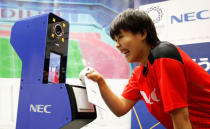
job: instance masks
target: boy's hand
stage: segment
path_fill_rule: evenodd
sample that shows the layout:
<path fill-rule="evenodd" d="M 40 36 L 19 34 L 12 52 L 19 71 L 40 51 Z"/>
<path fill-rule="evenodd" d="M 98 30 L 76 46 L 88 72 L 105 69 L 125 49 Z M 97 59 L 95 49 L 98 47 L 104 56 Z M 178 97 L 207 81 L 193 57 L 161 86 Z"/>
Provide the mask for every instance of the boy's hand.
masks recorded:
<path fill-rule="evenodd" d="M 100 82 L 104 80 L 103 76 L 100 74 L 99 74 L 94 68 L 91 72 L 86 74 L 87 78 L 92 80 L 98 83 L 99 85 L 100 83 Z"/>

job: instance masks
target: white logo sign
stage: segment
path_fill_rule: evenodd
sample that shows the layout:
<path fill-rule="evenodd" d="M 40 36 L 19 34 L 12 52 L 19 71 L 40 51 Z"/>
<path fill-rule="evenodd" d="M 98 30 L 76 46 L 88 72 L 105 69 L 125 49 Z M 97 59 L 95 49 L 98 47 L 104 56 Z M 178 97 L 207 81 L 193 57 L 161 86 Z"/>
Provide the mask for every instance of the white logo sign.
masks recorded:
<path fill-rule="evenodd" d="M 51 107 L 53 105 L 41 105 L 37 104 L 37 105 L 30 104 L 30 112 L 34 112 L 45 113 L 50 113 L 52 112 L 48 111 L 48 107 Z"/>

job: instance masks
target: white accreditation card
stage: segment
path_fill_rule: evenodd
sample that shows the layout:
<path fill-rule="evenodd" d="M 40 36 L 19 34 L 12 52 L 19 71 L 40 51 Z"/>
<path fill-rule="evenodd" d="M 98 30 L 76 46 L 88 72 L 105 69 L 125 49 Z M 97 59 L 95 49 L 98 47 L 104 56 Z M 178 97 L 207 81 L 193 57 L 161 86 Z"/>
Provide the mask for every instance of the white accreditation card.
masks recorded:
<path fill-rule="evenodd" d="M 85 75 L 88 73 L 92 72 L 93 69 L 91 67 L 87 67 L 81 71 L 80 75 L 80 79 L 85 86 L 87 91 L 88 101 L 93 104 L 105 110 L 106 105 L 105 104 L 100 93 L 99 87 L 97 83 L 92 80 L 87 78 Z"/>

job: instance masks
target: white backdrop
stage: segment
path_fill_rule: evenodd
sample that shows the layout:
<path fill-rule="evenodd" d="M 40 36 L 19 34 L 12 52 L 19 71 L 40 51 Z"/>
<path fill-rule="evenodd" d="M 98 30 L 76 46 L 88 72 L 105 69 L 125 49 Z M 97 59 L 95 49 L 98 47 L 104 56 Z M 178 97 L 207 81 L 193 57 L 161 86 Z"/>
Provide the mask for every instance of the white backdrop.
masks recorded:
<path fill-rule="evenodd" d="M 208 0 L 170 0 L 172 1 L 168 1 L 151 4 L 141 6 L 138 8 L 147 11 L 148 13 L 155 22 L 155 26 L 156 26 L 159 38 L 163 41 L 169 41 L 177 45 L 190 44 L 194 43 L 209 42 L 210 40 L 210 31 L 209 33 L 210 25 L 210 1 Z M 174 17 L 178 18 L 181 22 L 177 22 L 174 18 Z"/>

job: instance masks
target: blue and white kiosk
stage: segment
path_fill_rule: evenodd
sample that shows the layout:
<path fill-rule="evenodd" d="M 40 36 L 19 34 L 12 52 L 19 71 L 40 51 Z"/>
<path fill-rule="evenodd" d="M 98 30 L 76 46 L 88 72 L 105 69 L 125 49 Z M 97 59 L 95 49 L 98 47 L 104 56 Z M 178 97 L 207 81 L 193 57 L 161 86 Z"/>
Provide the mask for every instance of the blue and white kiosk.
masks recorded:
<path fill-rule="evenodd" d="M 88 102 L 86 90 L 84 87 L 73 85 L 69 85 L 65 83 L 66 79 L 67 60 L 68 50 L 69 22 L 68 22 L 52 13 L 48 13 L 32 17 L 18 21 L 13 25 L 11 33 L 11 39 L 10 41 L 13 47 L 22 61 L 22 65 L 21 82 L 20 87 L 18 109 L 16 129 L 78 129 L 91 122 L 96 118 L 96 107 Z"/>

